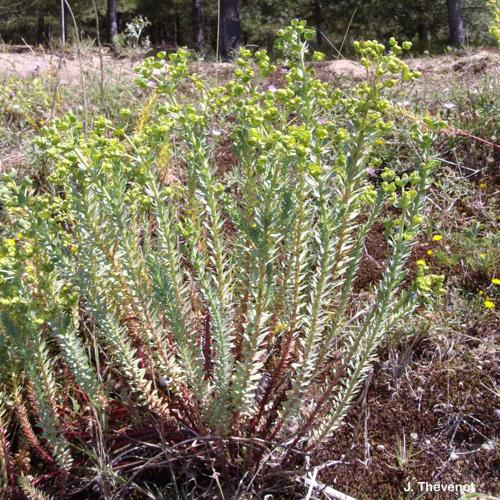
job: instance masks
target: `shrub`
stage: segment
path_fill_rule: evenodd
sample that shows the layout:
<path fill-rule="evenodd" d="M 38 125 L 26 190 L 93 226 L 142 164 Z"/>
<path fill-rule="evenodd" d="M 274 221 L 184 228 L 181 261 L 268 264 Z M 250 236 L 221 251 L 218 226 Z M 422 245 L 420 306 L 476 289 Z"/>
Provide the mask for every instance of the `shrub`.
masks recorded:
<path fill-rule="evenodd" d="M 490 12 L 491 18 L 490 29 L 490 33 L 497 43 L 497 45 L 500 41 L 500 2 L 497 0 L 487 0 L 487 4 Z"/>
<path fill-rule="evenodd" d="M 2 82 L 0 89 L 0 148 L 7 146 L 10 148 L 19 138 L 25 136 L 30 129 L 39 130 L 46 120 L 51 106 L 51 97 L 46 87 L 40 78 L 36 77 L 35 78 L 22 80 L 15 78 L 11 78 Z"/>
<path fill-rule="evenodd" d="M 333 434 L 342 421 L 389 331 L 416 308 L 420 298 L 441 292 L 442 277 L 419 275 L 415 283 L 405 283 L 405 265 L 416 237 L 435 159 L 430 151 L 438 121 L 426 117 L 401 132 L 412 136 L 414 170 L 400 177 L 376 159 L 385 137 L 396 134 L 390 117 L 398 111 L 388 97 L 399 79 L 410 80 L 416 77 L 397 56 L 403 49 L 392 39 L 389 52 L 375 41 L 355 44 L 367 69 L 367 80 L 347 95 L 317 80 L 309 63 L 307 41 L 314 34 L 299 21 L 279 33 L 278 47 L 284 55 L 285 85 L 267 85 L 276 69 L 264 51 L 240 50 L 233 79 L 223 86 L 212 86 L 188 69 L 186 51 L 147 59 L 138 71 L 138 83 L 152 94 L 133 127 L 117 128 L 106 118 L 96 118 L 88 137 L 73 114 L 54 121 L 36 142 L 40 157 L 52 166 L 46 189 L 36 188 L 28 178 L 16 183 L 14 174 L 7 178 L 1 192 L 6 227 L 1 244 L 1 283 L 0 363 L 5 367 L 1 376 L 1 458 L 7 466 L 3 479 L 5 487 L 36 488 L 30 477 L 44 469 L 37 461 L 30 465 L 27 452 L 44 459 L 67 488 L 90 476 L 102 495 L 119 487 L 122 494 L 133 488 L 144 493 L 139 472 L 172 464 L 168 457 L 212 464 L 230 487 L 239 472 L 256 472 L 270 449 L 280 461 L 298 449 L 307 451 Z M 367 236 L 384 209 L 391 217 L 386 229 L 389 249 L 384 275 L 368 294 L 356 295 L 353 290 Z M 17 453 L 7 441 L 14 431 L 20 434 Z M 219 158 L 231 159 L 228 169 Z"/>
<path fill-rule="evenodd" d="M 137 16 L 128 23 L 126 25 L 124 32 L 117 35 L 115 42 L 122 51 L 128 49 L 137 50 L 139 49 L 147 51 L 151 48 L 151 42 L 148 35 L 143 36 L 144 31 L 152 24 L 146 17 L 141 16 Z"/>

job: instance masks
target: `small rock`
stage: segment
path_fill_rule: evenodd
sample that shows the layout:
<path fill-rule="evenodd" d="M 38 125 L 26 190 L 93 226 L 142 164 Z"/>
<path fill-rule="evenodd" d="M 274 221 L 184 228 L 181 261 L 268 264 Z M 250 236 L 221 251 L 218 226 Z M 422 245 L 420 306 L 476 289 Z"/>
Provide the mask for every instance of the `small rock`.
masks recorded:
<path fill-rule="evenodd" d="M 418 434 L 414 432 L 410 434 L 410 438 L 414 441 L 417 441 L 418 437 Z"/>
<path fill-rule="evenodd" d="M 380 444 L 381 445 L 377 445 L 376 448 L 377 450 L 381 451 L 385 450 L 385 446 Z"/>

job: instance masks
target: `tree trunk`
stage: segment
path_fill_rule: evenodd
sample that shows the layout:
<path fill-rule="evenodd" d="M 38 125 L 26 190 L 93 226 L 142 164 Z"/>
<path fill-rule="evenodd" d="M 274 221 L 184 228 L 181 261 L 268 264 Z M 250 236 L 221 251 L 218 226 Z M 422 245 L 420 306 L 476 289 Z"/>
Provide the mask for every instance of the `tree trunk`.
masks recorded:
<path fill-rule="evenodd" d="M 430 34 L 429 27 L 427 22 L 423 21 L 423 22 L 419 23 L 417 27 L 418 38 L 420 43 L 423 45 L 427 43 L 429 43 L 428 42 L 430 38 Z"/>
<path fill-rule="evenodd" d="M 38 13 L 37 33 L 36 38 L 36 44 L 39 46 L 43 45 L 45 41 L 45 14 L 43 10 L 40 10 Z"/>
<path fill-rule="evenodd" d="M 181 26 L 181 22 L 179 13 L 176 13 L 174 17 L 175 27 L 175 43 L 177 47 L 180 47 L 184 45 L 183 40 L 183 35 Z"/>
<path fill-rule="evenodd" d="M 114 44 L 118 32 L 117 25 L 116 2 L 116 0 L 107 0 L 107 15 L 106 19 L 107 23 L 107 37 L 108 43 Z"/>
<path fill-rule="evenodd" d="M 231 53 L 239 47 L 241 43 L 241 28 L 240 19 L 239 0 L 220 0 L 220 24 L 219 45 L 221 58 L 225 61 L 229 60 Z"/>
<path fill-rule="evenodd" d="M 273 54 L 274 44 L 275 40 L 275 36 L 274 32 L 270 31 L 267 34 L 267 51 L 270 56 L 274 55 Z"/>
<path fill-rule="evenodd" d="M 430 32 L 428 22 L 424 20 L 418 24 L 417 27 L 418 41 L 418 45 L 421 50 L 430 50 Z"/>
<path fill-rule="evenodd" d="M 53 28 L 51 24 L 47 24 L 49 25 L 46 25 L 44 35 L 47 46 L 51 47 L 53 42 Z"/>
<path fill-rule="evenodd" d="M 192 6 L 193 8 L 193 37 L 194 47 L 197 52 L 201 50 L 203 46 L 204 42 L 204 37 L 202 21 L 201 0 L 193 0 Z"/>
<path fill-rule="evenodd" d="M 463 20 L 461 12 L 460 0 L 447 0 L 448 10 L 449 37 L 449 41 L 452 46 L 459 47 L 463 46 L 465 41 L 464 27 Z"/>
<path fill-rule="evenodd" d="M 322 45 L 322 37 L 321 30 L 323 18 L 322 11 L 322 6 L 320 0 L 315 0 L 314 5 L 313 13 L 314 17 L 314 22 L 316 30 L 316 42 L 319 49 Z"/>

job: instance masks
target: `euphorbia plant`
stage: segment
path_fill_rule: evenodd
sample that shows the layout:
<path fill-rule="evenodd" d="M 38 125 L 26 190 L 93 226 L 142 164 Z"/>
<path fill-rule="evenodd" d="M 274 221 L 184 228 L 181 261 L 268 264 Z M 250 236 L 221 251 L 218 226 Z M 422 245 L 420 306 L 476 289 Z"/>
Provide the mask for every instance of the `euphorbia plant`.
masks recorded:
<path fill-rule="evenodd" d="M 16 418 L 33 452 L 49 454 L 63 477 L 76 480 L 74 456 L 98 468 L 101 493 L 114 488 L 141 456 L 145 465 L 162 461 L 166 455 L 185 452 L 212 457 L 228 480 L 235 469 L 258 466 L 267 443 L 288 444 L 289 448 L 309 450 L 332 434 L 341 423 L 389 331 L 418 305 L 419 297 L 441 292 L 442 277 L 421 274 L 415 284 L 405 283 L 405 266 L 417 234 L 434 162 L 431 149 L 438 122 L 428 117 L 407 125 L 415 151 L 413 172 L 400 178 L 388 167 L 380 168 L 377 152 L 394 132 L 394 106 L 388 96 L 398 81 L 417 77 L 397 56 L 410 46 L 391 40 L 389 52 L 375 41 L 355 44 L 367 69 L 367 80 L 346 94 L 316 79 L 306 43 L 313 33 L 300 21 L 279 32 L 277 45 L 284 57 L 285 83 L 280 89 L 266 82 L 275 69 L 265 51 L 240 50 L 233 80 L 216 87 L 189 70 L 187 51 L 147 59 L 138 70 L 138 83 L 151 94 L 134 126 L 125 110 L 126 126 L 116 127 L 104 118 L 96 119 L 88 137 L 72 114 L 54 122 L 37 142 L 41 155 L 52 167 L 46 192 L 34 191 L 27 181 L 20 186 L 10 179 L 3 193 L 4 217 L 11 222 L 2 242 L 1 341 L 3 406 L 14 411 L 0 413 L 2 437 Z M 382 278 L 361 301 L 354 289 L 366 239 L 387 206 L 393 219 L 387 225 L 388 257 Z M 11 450 L 3 443 L 2 458 L 7 465 L 4 484 L 15 488 Z M 232 164 L 223 172 L 218 162 L 222 147 L 230 148 Z M 123 488 L 139 488 L 136 471 Z M 120 447 L 108 438 L 122 426 Z M 26 488 L 26 471 L 18 472 Z M 32 429 L 26 410 L 37 425 Z"/>

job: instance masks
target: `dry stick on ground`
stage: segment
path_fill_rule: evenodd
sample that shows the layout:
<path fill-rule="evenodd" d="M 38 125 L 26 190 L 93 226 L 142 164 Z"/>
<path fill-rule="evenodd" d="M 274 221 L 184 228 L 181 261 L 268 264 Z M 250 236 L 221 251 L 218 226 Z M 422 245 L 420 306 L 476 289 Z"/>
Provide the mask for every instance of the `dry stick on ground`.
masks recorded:
<path fill-rule="evenodd" d="M 450 126 L 440 130 L 440 133 L 445 135 L 449 137 L 453 137 L 460 136 L 469 138 L 487 145 L 496 149 L 500 149 L 500 144 L 487 140 L 472 134 L 464 130 L 460 129 Z M 423 120 L 412 112 L 407 110 L 400 106 L 397 108 L 400 113 L 417 121 L 421 124 L 423 124 Z"/>
<path fill-rule="evenodd" d="M 310 493 L 314 490 L 318 493 L 322 494 L 328 498 L 332 498 L 338 500 L 356 500 L 356 499 L 337 490 L 316 480 L 314 472 L 312 478 L 308 475 L 303 476 L 297 479 L 298 482 L 303 482 L 305 485 L 310 487 Z"/>
<path fill-rule="evenodd" d="M 22 41 L 24 45 L 28 48 L 32 55 L 36 55 L 36 54 L 30 45 L 26 42 L 24 38 L 21 38 Z"/>
<path fill-rule="evenodd" d="M 449 127 L 442 130 L 442 133 L 448 136 L 454 137 L 459 136 L 466 137 L 482 143 L 492 147 L 496 149 L 500 149 L 500 144 L 489 141 L 480 137 L 474 135 L 468 132 L 461 129 L 458 129 L 454 127 Z"/>
<path fill-rule="evenodd" d="M 280 443 L 257 438 L 245 438 L 233 437 L 229 438 L 225 437 L 210 436 L 206 437 L 199 436 L 187 439 L 173 445 L 145 461 L 134 471 L 132 475 L 113 498 L 121 498 L 127 487 L 131 485 L 134 479 L 142 472 L 147 469 L 159 464 L 154 461 L 186 445 L 198 443 L 205 444 L 209 452 L 214 450 L 207 447 L 212 443 L 237 442 L 249 445 L 254 445 L 260 447 L 267 447 L 272 446 L 276 448 L 281 448 L 303 456 L 307 454 L 297 449 L 293 449 L 286 445 Z M 164 460 L 160 465 L 163 466 L 174 461 L 181 459 L 184 455 L 172 457 L 165 462 Z M 191 450 L 188 452 L 193 456 L 203 456 L 203 452 L 193 455 Z"/>

